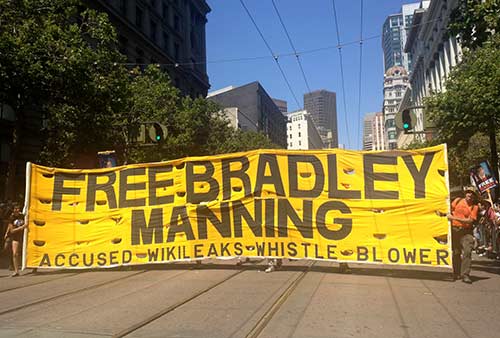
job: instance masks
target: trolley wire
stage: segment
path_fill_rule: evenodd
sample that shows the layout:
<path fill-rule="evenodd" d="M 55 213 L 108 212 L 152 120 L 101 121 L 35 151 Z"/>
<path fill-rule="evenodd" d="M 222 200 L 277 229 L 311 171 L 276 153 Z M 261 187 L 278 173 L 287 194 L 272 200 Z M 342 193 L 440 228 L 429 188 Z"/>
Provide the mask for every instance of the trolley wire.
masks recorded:
<path fill-rule="evenodd" d="M 299 56 L 286 27 L 283 21 L 279 11 L 276 5 L 274 0 L 271 0 L 274 8 L 281 24 L 284 30 L 295 56 L 303 77 L 305 83 L 309 93 L 311 92 L 311 89 L 307 80 L 301 61 Z"/>
<path fill-rule="evenodd" d="M 335 3 L 335 0 L 332 0 L 333 12 L 335 24 L 337 40 L 337 47 L 339 55 L 340 68 L 341 74 L 341 79 L 342 93 L 343 101 L 344 115 L 346 134 L 347 138 L 347 142 L 350 148 L 350 140 L 348 123 L 347 118 L 347 107 L 346 103 L 345 84 L 343 64 L 342 51 L 342 47 L 340 43 L 340 35 L 337 15 Z"/>
<path fill-rule="evenodd" d="M 293 91 L 289 81 L 284 72 L 279 62 L 279 56 L 274 53 L 255 21 L 253 17 L 244 3 L 243 0 L 239 0 L 248 15 L 259 34 L 262 39 L 273 57 L 282 75 L 297 105 L 297 108 L 300 109 L 301 105 L 300 105 L 294 92 Z"/>

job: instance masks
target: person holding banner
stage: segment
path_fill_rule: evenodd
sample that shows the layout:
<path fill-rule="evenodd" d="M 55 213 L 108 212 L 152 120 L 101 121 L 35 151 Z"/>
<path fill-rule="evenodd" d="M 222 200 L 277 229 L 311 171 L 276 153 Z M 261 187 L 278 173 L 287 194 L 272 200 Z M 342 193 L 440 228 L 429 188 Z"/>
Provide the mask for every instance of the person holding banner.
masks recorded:
<path fill-rule="evenodd" d="M 22 215 L 18 206 L 15 206 L 11 215 L 8 226 L 5 236 L 6 240 L 8 237 L 11 241 L 13 260 L 13 264 L 14 272 L 10 277 L 15 277 L 19 276 L 19 253 L 23 236 L 23 232 L 27 227 L 24 221 L 24 215 Z"/>
<path fill-rule="evenodd" d="M 452 229 L 452 247 L 453 255 L 452 259 L 453 267 L 453 280 L 461 279 L 465 283 L 471 284 L 472 280 L 470 279 L 471 263 L 472 259 L 471 257 L 474 244 L 474 239 L 472 234 L 473 224 L 477 219 L 478 213 L 478 207 L 475 203 L 476 192 L 468 186 L 465 190 L 465 198 L 457 198 L 452 202 L 451 209 L 451 213 L 447 216 L 452 222 L 451 231 Z"/>

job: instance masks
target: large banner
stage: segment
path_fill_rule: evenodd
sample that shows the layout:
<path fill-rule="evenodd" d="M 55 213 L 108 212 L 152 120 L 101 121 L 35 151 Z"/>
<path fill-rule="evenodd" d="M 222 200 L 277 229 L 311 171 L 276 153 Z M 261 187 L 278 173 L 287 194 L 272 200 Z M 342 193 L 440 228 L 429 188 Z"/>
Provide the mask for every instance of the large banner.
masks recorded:
<path fill-rule="evenodd" d="M 28 164 L 28 214 L 29 230 L 25 245 L 25 267 L 72 268 L 104 267 L 192 260 L 208 257 L 278 257 L 350 262 L 409 265 L 450 266 L 451 262 L 447 219 L 437 214 L 449 211 L 448 196 L 446 148 L 441 145 L 420 150 L 383 152 L 361 152 L 336 149 L 312 151 L 262 150 L 215 156 L 186 158 L 167 162 L 131 165 L 91 170 L 67 170 Z"/>

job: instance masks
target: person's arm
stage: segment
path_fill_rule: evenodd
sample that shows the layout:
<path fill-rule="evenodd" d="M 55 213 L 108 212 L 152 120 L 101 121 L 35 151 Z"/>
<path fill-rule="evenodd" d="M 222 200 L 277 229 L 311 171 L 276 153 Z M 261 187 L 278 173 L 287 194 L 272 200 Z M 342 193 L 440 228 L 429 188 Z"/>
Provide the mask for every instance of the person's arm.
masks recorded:
<path fill-rule="evenodd" d="M 25 223 L 24 225 L 23 225 L 19 227 L 15 227 L 12 225 L 10 232 L 11 233 L 15 233 L 19 232 L 23 230 L 27 227 Z"/>
<path fill-rule="evenodd" d="M 470 216 L 467 218 L 463 218 L 454 216 L 450 214 L 448 215 L 448 219 L 450 220 L 454 220 L 467 224 L 472 224 L 475 220 L 476 222 L 478 210 L 478 206 L 477 205 L 472 208 Z"/>

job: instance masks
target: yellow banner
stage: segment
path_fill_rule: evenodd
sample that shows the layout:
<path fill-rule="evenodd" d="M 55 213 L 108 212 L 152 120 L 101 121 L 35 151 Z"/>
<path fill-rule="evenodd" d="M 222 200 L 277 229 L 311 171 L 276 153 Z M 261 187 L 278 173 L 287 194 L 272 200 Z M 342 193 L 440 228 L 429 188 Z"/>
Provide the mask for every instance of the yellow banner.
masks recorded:
<path fill-rule="evenodd" d="M 28 234 L 25 253 L 26 267 L 75 268 L 105 267 L 190 260 L 208 257 L 275 257 L 390 264 L 447 266 L 451 264 L 447 219 L 437 215 L 436 211 L 448 212 L 448 196 L 446 148 L 441 145 L 413 151 L 363 152 L 336 149 L 312 151 L 262 150 L 216 156 L 186 158 L 167 162 L 129 165 L 120 167 L 89 170 L 71 170 L 51 168 L 29 164 Z"/>

